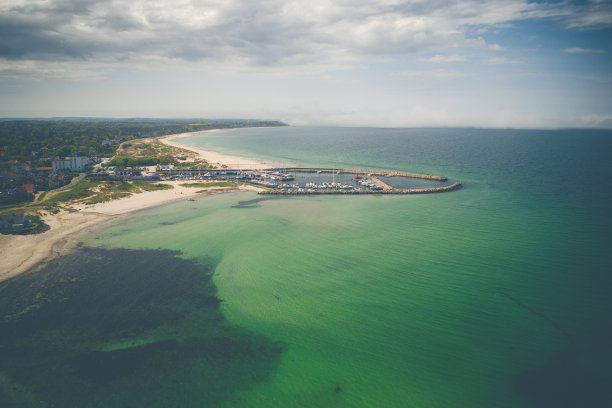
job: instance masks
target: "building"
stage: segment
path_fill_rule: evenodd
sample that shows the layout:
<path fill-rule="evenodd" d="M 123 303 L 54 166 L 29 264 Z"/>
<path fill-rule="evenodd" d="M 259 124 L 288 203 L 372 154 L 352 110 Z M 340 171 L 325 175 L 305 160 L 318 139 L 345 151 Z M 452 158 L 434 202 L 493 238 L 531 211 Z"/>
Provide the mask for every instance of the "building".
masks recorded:
<path fill-rule="evenodd" d="M 7 214 L 3 215 L 0 215 L 0 229 L 21 229 L 29 225 L 28 220 L 26 219 L 24 214 Z"/>
<path fill-rule="evenodd" d="M 64 159 L 53 160 L 52 165 L 53 171 L 55 172 L 63 170 L 72 171 L 84 171 L 86 167 L 89 163 L 88 157 L 80 156 L 73 157 L 68 157 Z"/>
<path fill-rule="evenodd" d="M 33 184 L 22 184 L 21 189 L 23 191 L 25 191 L 29 193 L 33 194 L 35 190 L 35 185 Z"/>

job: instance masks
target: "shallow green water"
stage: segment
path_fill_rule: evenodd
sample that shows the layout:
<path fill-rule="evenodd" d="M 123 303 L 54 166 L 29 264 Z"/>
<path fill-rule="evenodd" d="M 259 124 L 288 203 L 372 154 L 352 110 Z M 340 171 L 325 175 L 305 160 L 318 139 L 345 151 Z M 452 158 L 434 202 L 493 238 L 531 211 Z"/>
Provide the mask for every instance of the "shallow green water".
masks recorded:
<path fill-rule="evenodd" d="M 370 129 L 332 130 L 340 136 L 322 149 L 318 137 L 330 129 L 284 128 L 209 133 L 197 143 L 206 147 L 211 134 L 215 146 L 265 149 L 268 157 L 283 157 L 283 151 L 299 151 L 291 159 L 304 164 L 424 171 L 463 180 L 466 188 L 452 193 L 418 196 L 319 196 L 260 200 L 255 193 L 230 193 L 143 211 L 87 241 L 93 247 L 181 251 L 180 258 L 213 268 L 221 310 L 233 330 L 243 330 L 244 340 L 283 345 L 279 360 L 249 359 L 255 380 L 236 379 L 238 385 L 211 403 L 216 406 L 394 407 L 541 407 L 605 406 L 612 398 L 610 387 L 611 290 L 608 209 L 611 194 L 604 189 L 610 165 L 601 161 L 612 142 L 608 133 L 520 132 L 491 131 L 490 136 L 468 130 L 387 131 Z M 192 385 L 201 377 L 177 368 L 176 381 Z M 375 136 L 388 144 L 364 157 Z M 204 398 L 193 387 L 192 399 Z M 310 147 L 304 144 L 311 133 Z"/>
<path fill-rule="evenodd" d="M 198 407 L 215 404 L 233 397 L 238 390 L 273 377 L 285 345 L 228 324 L 219 311 L 219 302 L 211 278 L 212 266 L 203 262 L 197 263 L 176 257 L 178 253 L 164 250 L 98 249 L 85 247 L 51 262 L 39 271 L 25 274 L 1 285 L 0 312 L 0 407 Z"/>

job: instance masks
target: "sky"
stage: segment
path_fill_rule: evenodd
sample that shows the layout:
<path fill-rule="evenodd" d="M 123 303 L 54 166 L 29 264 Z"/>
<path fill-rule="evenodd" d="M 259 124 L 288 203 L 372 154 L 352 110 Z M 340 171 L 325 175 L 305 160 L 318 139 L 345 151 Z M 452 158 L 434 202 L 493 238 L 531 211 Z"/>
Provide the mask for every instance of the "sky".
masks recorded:
<path fill-rule="evenodd" d="M 461 126 L 504 128 L 612 128 L 612 0 L 564 0 L 538 1 L 514 0 L 49 0 L 1 0 L 0 5 L 0 117 L 76 117 L 243 118 L 281 120 L 293 125 L 381 126 L 386 127 Z"/>

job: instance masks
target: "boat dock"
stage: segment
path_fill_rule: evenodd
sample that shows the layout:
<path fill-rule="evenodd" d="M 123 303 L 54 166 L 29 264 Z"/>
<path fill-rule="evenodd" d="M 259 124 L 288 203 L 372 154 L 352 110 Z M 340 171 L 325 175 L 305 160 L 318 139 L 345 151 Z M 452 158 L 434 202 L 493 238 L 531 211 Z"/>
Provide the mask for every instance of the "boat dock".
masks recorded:
<path fill-rule="evenodd" d="M 448 179 L 444 177 L 431 175 L 390 171 L 326 168 L 273 168 L 262 170 L 212 169 L 203 170 L 167 169 L 159 168 L 156 174 L 157 178 L 163 180 L 214 180 L 233 181 L 237 183 L 247 183 L 266 189 L 258 193 L 264 195 L 296 195 L 327 194 L 423 194 L 447 192 L 457 190 L 463 186 L 458 182 L 438 187 L 410 188 L 400 188 L 389 185 L 389 178 L 407 178 L 431 180 L 434 185 L 438 182 L 447 184 Z M 386 177 L 386 181 L 381 180 Z"/>
<path fill-rule="evenodd" d="M 457 190 L 463 187 L 460 182 L 456 182 L 447 186 L 431 188 L 417 189 L 398 189 L 389 186 L 389 189 L 377 190 L 307 190 L 295 191 L 271 189 L 259 192 L 258 194 L 265 195 L 320 195 L 324 194 L 345 195 L 374 194 L 392 194 L 396 195 L 419 194 L 426 194 L 448 192 Z"/>

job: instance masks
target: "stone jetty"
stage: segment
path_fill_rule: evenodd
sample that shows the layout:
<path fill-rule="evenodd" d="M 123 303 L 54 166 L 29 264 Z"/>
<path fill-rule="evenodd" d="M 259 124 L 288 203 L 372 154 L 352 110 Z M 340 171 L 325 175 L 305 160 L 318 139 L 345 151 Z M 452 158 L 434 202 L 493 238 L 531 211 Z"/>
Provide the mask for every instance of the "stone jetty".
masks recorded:
<path fill-rule="evenodd" d="M 460 182 L 456 182 L 447 186 L 431 188 L 417 189 L 399 189 L 388 186 L 391 188 L 376 191 L 374 190 L 315 190 L 295 191 L 275 190 L 271 189 L 259 192 L 258 194 L 265 195 L 320 195 L 324 194 L 347 195 L 374 194 L 392 194 L 396 195 L 419 194 L 425 194 L 449 192 L 457 190 L 463 187 Z"/>
<path fill-rule="evenodd" d="M 284 171 L 291 172 L 317 172 L 326 173 L 349 174 L 370 174 L 375 176 L 390 177 L 396 176 L 401 177 L 417 178 L 441 181 L 445 181 L 449 180 L 445 177 L 423 174 L 386 171 L 356 169 L 343 169 L 321 168 L 283 168 Z"/>
<path fill-rule="evenodd" d="M 291 168 L 273 168 L 261 170 L 227 169 L 186 170 L 182 169 L 158 169 L 155 175 L 159 180 L 212 180 L 231 181 L 239 183 L 247 183 L 266 188 L 260 195 L 305 195 L 338 194 L 348 195 L 363 194 L 423 194 L 453 191 L 462 187 L 461 183 L 457 182 L 446 186 L 414 189 L 404 189 L 393 187 L 380 178 L 399 177 L 421 179 L 444 182 L 449 181 L 446 177 L 423 174 L 388 171 L 357 169 L 320 168 L 308 168 L 295 167 Z M 289 173 L 335 174 L 352 174 L 356 175 L 355 179 L 367 181 L 369 182 L 356 187 L 347 183 L 326 182 L 316 186 L 311 182 L 303 186 L 287 183 L 295 178 Z"/>

